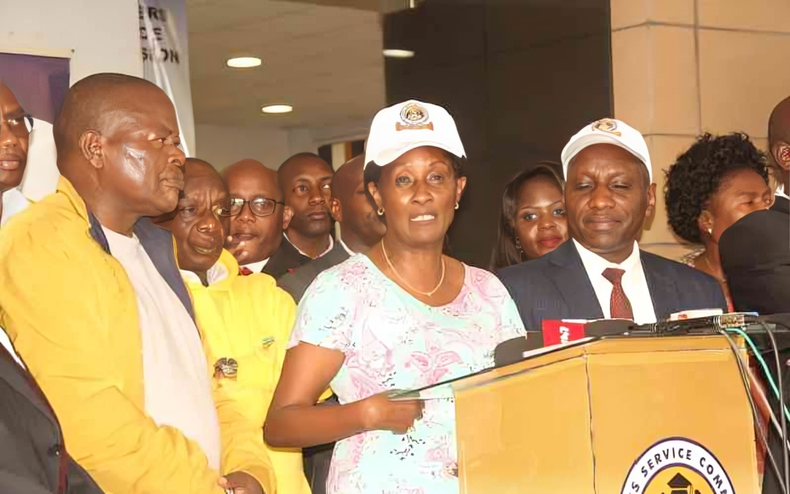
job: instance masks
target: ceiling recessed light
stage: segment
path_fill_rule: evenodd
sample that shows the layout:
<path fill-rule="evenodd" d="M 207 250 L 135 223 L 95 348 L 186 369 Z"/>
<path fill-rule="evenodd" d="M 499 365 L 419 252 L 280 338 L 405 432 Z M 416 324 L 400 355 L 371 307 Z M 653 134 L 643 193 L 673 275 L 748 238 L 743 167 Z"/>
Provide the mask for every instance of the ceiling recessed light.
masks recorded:
<path fill-rule="evenodd" d="M 235 57 L 227 60 L 227 66 L 234 68 L 249 68 L 256 67 L 261 65 L 261 59 L 256 57 Z"/>
<path fill-rule="evenodd" d="M 386 57 L 393 58 L 412 58 L 415 54 L 415 52 L 410 50 L 396 49 L 384 49 L 382 54 Z"/>
<path fill-rule="evenodd" d="M 282 104 L 276 104 L 274 105 L 262 106 L 262 113 L 276 114 L 287 113 L 291 112 L 294 108 L 290 105 Z"/>

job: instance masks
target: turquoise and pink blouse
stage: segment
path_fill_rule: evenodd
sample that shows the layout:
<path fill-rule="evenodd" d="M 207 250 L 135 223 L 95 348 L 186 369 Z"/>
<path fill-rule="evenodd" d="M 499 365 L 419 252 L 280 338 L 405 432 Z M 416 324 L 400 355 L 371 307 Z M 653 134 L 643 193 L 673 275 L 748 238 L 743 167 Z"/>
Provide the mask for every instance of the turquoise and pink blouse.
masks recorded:
<path fill-rule="evenodd" d="M 341 404 L 354 402 L 388 390 L 404 390 L 420 388 L 479 371 L 493 365 L 493 352 L 497 343 L 526 334 L 517 309 L 502 283 L 488 271 L 466 266 L 463 288 L 450 304 L 434 307 L 422 303 L 384 275 L 366 255 L 355 255 L 345 262 L 321 273 L 307 291 L 300 304 L 290 346 L 303 342 L 344 352 L 345 362 L 330 384 Z M 385 493 L 410 494 L 458 493 L 457 454 L 453 399 L 427 400 L 422 417 L 407 434 L 400 435 L 387 431 L 371 431 L 340 440 L 335 447 L 327 485 L 329 494 Z"/>

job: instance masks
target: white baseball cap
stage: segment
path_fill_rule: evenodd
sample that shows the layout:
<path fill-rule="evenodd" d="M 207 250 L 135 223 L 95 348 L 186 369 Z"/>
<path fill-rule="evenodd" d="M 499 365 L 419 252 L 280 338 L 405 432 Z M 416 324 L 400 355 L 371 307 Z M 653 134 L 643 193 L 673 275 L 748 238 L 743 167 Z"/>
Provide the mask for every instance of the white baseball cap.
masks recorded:
<path fill-rule="evenodd" d="M 641 133 L 622 121 L 614 119 L 605 118 L 587 125 L 571 138 L 562 151 L 561 156 L 564 176 L 567 180 L 567 172 L 569 164 L 574 157 L 585 148 L 597 144 L 612 144 L 627 150 L 637 158 L 646 166 L 651 184 L 653 180 L 651 162 L 647 145 Z"/>
<path fill-rule="evenodd" d="M 364 167 L 373 162 L 379 166 L 385 166 L 409 151 L 422 146 L 431 146 L 440 148 L 458 157 L 465 157 L 465 152 L 453 118 L 445 109 L 440 106 L 415 100 L 409 100 L 381 110 L 374 117 L 366 143 Z"/>

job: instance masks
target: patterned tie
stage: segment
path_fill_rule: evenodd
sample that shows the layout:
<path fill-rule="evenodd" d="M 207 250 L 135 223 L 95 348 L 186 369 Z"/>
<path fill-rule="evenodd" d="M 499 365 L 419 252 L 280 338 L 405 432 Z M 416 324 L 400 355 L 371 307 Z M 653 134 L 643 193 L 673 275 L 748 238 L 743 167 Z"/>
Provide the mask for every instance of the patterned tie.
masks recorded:
<path fill-rule="evenodd" d="M 246 267 L 241 267 L 239 271 L 239 274 L 243 276 L 247 276 L 253 274 L 253 271 Z"/>
<path fill-rule="evenodd" d="M 623 289 L 621 281 L 625 271 L 621 269 L 611 268 L 606 268 L 602 274 L 607 280 L 611 282 L 613 287 L 611 295 L 610 304 L 611 318 L 626 319 L 633 320 L 633 313 L 631 304 L 626 295 Z"/>

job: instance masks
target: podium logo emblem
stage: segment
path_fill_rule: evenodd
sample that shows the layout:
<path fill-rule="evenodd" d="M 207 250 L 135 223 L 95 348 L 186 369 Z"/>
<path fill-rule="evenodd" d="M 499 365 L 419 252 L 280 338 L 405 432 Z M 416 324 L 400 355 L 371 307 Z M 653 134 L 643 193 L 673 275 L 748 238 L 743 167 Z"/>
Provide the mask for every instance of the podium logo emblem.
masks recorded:
<path fill-rule="evenodd" d="M 647 448 L 636 460 L 629 471 L 620 494 L 735 494 L 730 480 L 725 470 L 713 453 L 702 445 L 690 439 L 676 437 L 662 440 Z"/>

